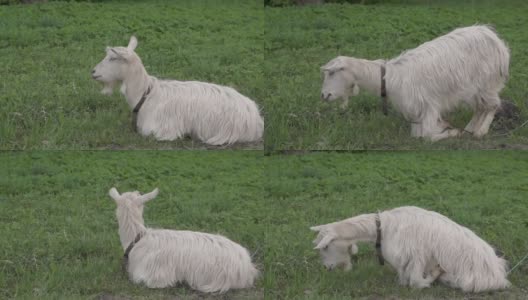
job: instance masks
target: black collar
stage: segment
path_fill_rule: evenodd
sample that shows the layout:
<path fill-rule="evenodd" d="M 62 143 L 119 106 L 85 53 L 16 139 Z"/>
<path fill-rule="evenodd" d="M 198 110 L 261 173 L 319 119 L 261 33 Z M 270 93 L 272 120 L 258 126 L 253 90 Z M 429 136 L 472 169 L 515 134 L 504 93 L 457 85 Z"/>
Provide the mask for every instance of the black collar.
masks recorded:
<path fill-rule="evenodd" d="M 382 100 L 382 111 L 384 115 L 388 115 L 388 107 L 387 98 L 386 83 L 385 78 L 386 70 L 385 65 L 382 65 L 380 66 L 381 70 L 381 92 L 380 92 Z"/>
<path fill-rule="evenodd" d="M 151 86 L 149 85 L 148 89 L 144 92 L 140 100 L 136 105 L 133 110 L 132 126 L 136 131 L 137 127 L 137 115 L 139 111 L 144 103 L 151 90 Z"/>
<path fill-rule="evenodd" d="M 147 97 L 151 90 L 151 86 L 149 85 L 148 89 L 145 91 L 140 100 L 136 105 L 133 110 L 133 112 L 137 114 L 141 108 Z"/>
<path fill-rule="evenodd" d="M 376 251 L 380 265 L 384 265 L 384 259 L 382 254 L 381 245 L 382 236 L 381 229 L 381 225 L 380 216 L 379 212 L 378 212 L 375 217 L 376 229 L 376 241 L 375 245 Z"/>
<path fill-rule="evenodd" d="M 135 245 L 136 244 L 137 244 L 142 237 L 142 233 L 138 233 L 135 238 L 128 246 L 125 251 L 123 258 L 123 270 L 126 272 L 128 266 L 129 254 Z"/>

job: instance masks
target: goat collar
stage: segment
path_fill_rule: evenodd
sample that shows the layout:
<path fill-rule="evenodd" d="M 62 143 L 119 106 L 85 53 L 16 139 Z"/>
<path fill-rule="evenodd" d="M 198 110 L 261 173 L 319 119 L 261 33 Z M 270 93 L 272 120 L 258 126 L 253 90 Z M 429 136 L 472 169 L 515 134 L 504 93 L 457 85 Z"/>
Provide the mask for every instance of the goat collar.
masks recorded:
<path fill-rule="evenodd" d="M 381 228 L 380 213 L 378 212 L 375 217 L 376 229 L 376 241 L 375 245 L 376 251 L 380 265 L 384 265 L 384 260 L 381 248 L 381 241 L 382 239 Z"/>
<path fill-rule="evenodd" d="M 386 84 L 385 75 L 386 73 L 386 69 L 385 65 L 381 65 L 380 67 L 381 71 L 381 89 L 380 93 L 382 100 L 382 111 L 384 115 L 388 115 L 388 108 L 387 97 Z"/>
<path fill-rule="evenodd" d="M 138 233 L 135 238 L 128 246 L 125 251 L 123 258 L 123 269 L 126 273 L 127 270 L 129 257 L 129 254 L 135 245 L 136 244 L 137 244 L 142 237 L 142 233 Z"/>
<path fill-rule="evenodd" d="M 149 84 L 149 86 L 145 92 L 143 94 L 140 100 L 136 105 L 133 110 L 133 113 L 132 126 L 136 131 L 137 127 L 137 115 L 139 111 L 144 103 L 151 90 L 151 86 Z"/>

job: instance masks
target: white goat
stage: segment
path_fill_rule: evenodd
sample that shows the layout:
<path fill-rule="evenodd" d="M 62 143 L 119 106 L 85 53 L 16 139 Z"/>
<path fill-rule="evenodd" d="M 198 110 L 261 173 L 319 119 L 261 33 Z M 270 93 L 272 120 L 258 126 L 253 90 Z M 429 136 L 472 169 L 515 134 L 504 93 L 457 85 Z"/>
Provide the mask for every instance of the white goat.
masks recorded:
<path fill-rule="evenodd" d="M 472 26 L 457 29 L 445 35 L 425 43 L 414 49 L 406 51 L 399 56 L 386 62 L 382 60 L 371 61 L 349 57 L 339 56 L 321 67 L 324 77 L 321 98 L 327 101 L 344 98 L 343 107 L 347 105 L 349 96 L 356 96 L 359 92 L 359 88 L 363 88 L 373 94 L 380 95 L 382 86 L 381 71 L 383 66 L 386 71 L 385 79 L 387 97 L 395 107 L 411 124 L 411 136 L 416 137 L 425 137 L 435 141 L 460 134 L 459 129 L 452 129 L 448 123 L 443 120 L 443 114 L 450 112 L 461 103 L 467 103 L 473 110 L 475 114 L 464 130 L 479 138 L 487 133 L 496 111 L 501 105 L 499 94 L 508 77 L 510 56 L 508 47 L 496 34 L 493 29 L 487 26 Z"/>
<path fill-rule="evenodd" d="M 131 280 L 136 283 L 143 283 L 150 288 L 164 288 L 180 283 L 186 283 L 193 289 L 203 292 L 225 292 L 230 289 L 250 288 L 259 273 L 252 263 L 249 253 L 245 248 L 223 236 L 199 232 L 156 229 L 145 228 L 142 214 L 144 203 L 156 197 L 158 193 L 158 189 L 143 195 L 136 191 L 119 194 L 116 188 L 111 188 L 109 194 L 115 201 L 117 205 L 116 213 L 119 226 L 119 234 L 122 247 L 125 251 L 125 257 L 128 257 L 127 268 Z"/>
<path fill-rule="evenodd" d="M 137 39 L 132 35 L 128 47 L 107 47 L 106 56 L 92 71 L 92 78 L 104 83 L 103 94 L 111 94 L 116 84 L 121 83 L 121 93 L 124 94 L 130 107 L 137 115 L 137 129 L 144 137 L 153 134 L 157 140 L 174 140 L 189 135 L 197 138 L 206 144 L 215 145 L 231 144 L 237 142 L 254 142 L 262 139 L 264 123 L 258 107 L 255 102 L 241 94 L 232 88 L 204 82 L 190 81 L 160 80 L 147 74 L 141 60 L 134 50 L 137 45 Z"/>
<path fill-rule="evenodd" d="M 350 253 L 357 252 L 356 242 L 377 242 L 378 230 L 376 218 L 380 221 L 381 253 L 384 259 L 398 271 L 400 284 L 420 288 L 428 287 L 437 279 L 450 286 L 468 292 L 477 292 L 507 288 L 510 284 L 506 277 L 507 262 L 503 259 L 498 257 L 492 247 L 470 230 L 435 212 L 429 211 L 416 207 L 402 207 L 375 214 L 365 214 L 333 223 L 310 228 L 319 233 L 314 243 L 320 252 L 323 263 L 328 269 L 343 267 L 347 270 L 351 268 Z"/>

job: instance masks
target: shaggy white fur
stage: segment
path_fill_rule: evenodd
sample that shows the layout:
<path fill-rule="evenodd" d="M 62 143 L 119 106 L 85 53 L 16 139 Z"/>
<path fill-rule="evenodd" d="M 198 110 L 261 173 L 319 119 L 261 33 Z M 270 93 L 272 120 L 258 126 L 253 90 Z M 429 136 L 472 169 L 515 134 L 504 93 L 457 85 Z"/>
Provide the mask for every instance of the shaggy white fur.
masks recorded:
<path fill-rule="evenodd" d="M 470 230 L 435 212 L 429 211 L 416 207 L 401 207 L 380 213 L 381 229 L 381 250 L 386 261 L 398 271 L 400 284 L 420 288 L 428 287 L 437 279 L 450 286 L 468 292 L 477 292 L 507 288 L 510 284 L 506 277 L 507 262 L 503 259 L 498 257 L 492 247 Z M 320 233 L 314 242 L 321 255 L 324 264 L 327 268 L 342 267 L 351 268 L 349 249 L 356 247 L 356 242 L 375 242 L 377 234 L 375 220 L 377 214 L 364 214 L 355 217 L 332 223 L 313 227 L 311 229 Z"/>
<path fill-rule="evenodd" d="M 96 66 L 92 72 L 93 79 L 104 83 L 103 94 L 111 94 L 115 86 L 121 82 L 121 91 L 125 96 L 130 108 L 134 109 L 150 86 L 150 90 L 138 114 L 137 121 L 138 130 L 143 136 L 153 135 L 159 140 L 175 140 L 190 135 L 208 144 L 213 145 L 231 144 L 237 142 L 254 142 L 262 139 L 264 123 L 256 103 L 232 88 L 209 83 L 192 81 L 161 80 L 147 74 L 140 58 L 134 51 L 137 45 L 137 39 L 132 36 L 127 47 L 108 47 L 106 57 Z"/>
<path fill-rule="evenodd" d="M 144 203 L 156 197 L 158 193 L 158 189 L 141 196 L 139 192 L 127 192 L 120 195 L 116 189 L 112 188 L 108 193 L 115 201 L 117 205 L 116 213 L 119 226 L 119 233 L 122 246 L 124 250 L 132 243 L 138 234 L 142 236 L 129 253 L 128 272 L 132 281 L 136 283 L 142 283 L 151 288 L 164 288 L 180 283 L 186 283 L 192 288 L 199 291 L 208 293 L 215 292 L 225 292 L 231 289 L 250 288 L 259 273 L 252 263 L 248 250 L 223 236 L 199 232 L 156 229 L 145 228 L 142 214 Z"/>
<path fill-rule="evenodd" d="M 501 103 L 499 93 L 508 79 L 510 54 L 506 45 L 489 26 L 473 26 L 457 29 L 445 35 L 425 43 L 414 49 L 406 51 L 399 56 L 389 61 L 379 60 L 373 61 L 341 56 L 332 60 L 321 68 L 324 74 L 324 79 L 321 96 L 323 100 L 330 101 L 340 98 L 345 99 L 344 106 L 348 103 L 348 97 L 359 94 L 359 88 L 363 88 L 373 94 L 380 95 L 381 81 L 381 65 L 385 65 L 386 71 L 385 79 L 388 99 L 394 106 L 411 123 L 411 136 L 416 137 L 425 137 L 435 141 L 460 134 L 459 129 L 452 129 L 448 123 L 443 120 L 443 115 L 453 110 L 461 103 L 466 103 L 474 112 L 474 116 L 464 129 L 478 138 L 486 134 L 497 110 Z"/>

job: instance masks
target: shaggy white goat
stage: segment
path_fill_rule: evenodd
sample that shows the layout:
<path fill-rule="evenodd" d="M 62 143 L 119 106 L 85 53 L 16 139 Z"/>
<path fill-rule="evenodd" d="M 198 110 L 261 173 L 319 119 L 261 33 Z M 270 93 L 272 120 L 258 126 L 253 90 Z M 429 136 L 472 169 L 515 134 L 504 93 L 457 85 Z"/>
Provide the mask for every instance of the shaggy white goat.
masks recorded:
<path fill-rule="evenodd" d="M 385 79 L 387 97 L 394 106 L 411 124 L 411 136 L 416 137 L 425 137 L 435 141 L 460 134 L 459 129 L 452 129 L 448 123 L 443 120 L 443 114 L 450 112 L 461 103 L 467 103 L 474 111 L 473 117 L 464 130 L 479 138 L 486 134 L 497 110 L 501 103 L 499 93 L 504 86 L 509 73 L 509 49 L 489 26 L 472 26 L 457 29 L 445 35 L 425 43 L 414 49 L 406 51 L 399 56 L 386 62 L 382 60 L 371 61 L 363 59 L 340 56 L 332 60 L 321 68 L 324 76 L 321 98 L 327 101 L 343 98 L 345 108 L 348 102 L 348 97 L 358 95 L 360 87 L 375 95 L 381 95 L 382 82 L 381 78 L 382 66 L 386 71 Z"/>
<path fill-rule="evenodd" d="M 429 211 L 416 207 L 401 207 L 379 213 L 365 214 L 329 224 L 312 227 L 311 229 L 319 233 L 314 243 L 320 252 L 323 263 L 328 269 L 338 267 L 351 268 L 350 253 L 357 253 L 356 242 L 376 242 L 378 236 L 376 218 L 380 220 L 381 253 L 385 260 L 398 271 L 400 284 L 420 288 L 428 287 L 437 279 L 450 286 L 468 292 L 477 292 L 507 288 L 510 284 L 506 277 L 507 262 L 496 255 L 492 247 L 470 230 L 435 212 Z"/>
<path fill-rule="evenodd" d="M 158 189 L 143 195 L 136 191 L 119 194 L 116 188 L 111 188 L 109 194 L 115 201 L 117 205 L 116 213 L 119 226 L 119 234 L 122 247 L 125 251 L 125 257 L 128 257 L 127 268 L 131 280 L 136 283 L 143 283 L 150 288 L 164 288 L 180 283 L 186 283 L 192 288 L 202 292 L 225 292 L 230 289 L 250 288 L 259 273 L 252 263 L 249 253 L 245 248 L 223 236 L 199 232 L 156 229 L 145 228 L 142 214 L 144 203 L 156 197 L 158 193 Z"/>
<path fill-rule="evenodd" d="M 174 140 L 189 135 L 197 138 L 207 144 L 214 145 L 231 144 L 237 142 L 253 142 L 261 140 L 263 133 L 263 120 L 255 102 L 229 87 L 208 83 L 192 81 L 161 80 L 147 74 L 141 60 L 134 50 L 137 45 L 137 39 L 132 35 L 128 47 L 107 47 L 106 51 L 107 55 L 92 71 L 92 78 L 104 84 L 103 94 L 111 94 L 116 84 L 121 83 L 121 91 L 125 96 L 130 107 L 137 116 L 137 129 L 144 137 L 153 134 L 157 140 Z"/>

